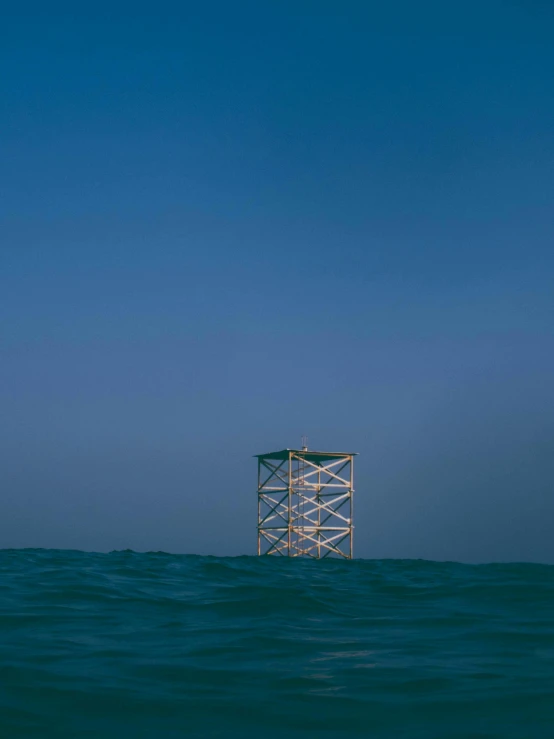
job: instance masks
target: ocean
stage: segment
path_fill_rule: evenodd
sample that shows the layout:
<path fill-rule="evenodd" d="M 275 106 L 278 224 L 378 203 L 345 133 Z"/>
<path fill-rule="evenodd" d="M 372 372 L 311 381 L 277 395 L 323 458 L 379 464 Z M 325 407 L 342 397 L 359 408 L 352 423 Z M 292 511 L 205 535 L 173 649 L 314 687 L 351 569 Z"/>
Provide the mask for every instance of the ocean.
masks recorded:
<path fill-rule="evenodd" d="M 0 736 L 48 738 L 196 737 L 255 738 L 370 737 L 374 739 L 550 739 L 554 738 L 554 566 L 534 564 L 471 565 L 422 561 L 320 560 L 245 557 L 227 558 L 122 551 L 104 554 L 51 550 L 4 550 L 0 552 Z"/>

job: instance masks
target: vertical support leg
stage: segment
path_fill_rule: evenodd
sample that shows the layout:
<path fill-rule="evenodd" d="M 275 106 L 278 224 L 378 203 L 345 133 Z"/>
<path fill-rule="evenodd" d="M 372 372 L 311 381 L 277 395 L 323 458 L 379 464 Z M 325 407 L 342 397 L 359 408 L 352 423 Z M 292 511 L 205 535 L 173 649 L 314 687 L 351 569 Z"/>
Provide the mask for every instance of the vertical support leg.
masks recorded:
<path fill-rule="evenodd" d="M 350 522 L 350 558 L 353 559 L 353 536 L 354 534 L 353 527 L 353 468 L 354 460 L 353 455 L 350 459 L 350 516 L 349 514 Z"/>
<path fill-rule="evenodd" d="M 261 474 L 261 465 L 259 457 L 258 460 L 258 525 L 257 548 L 257 553 L 259 557 L 261 553 L 261 535 L 260 531 L 261 521 L 261 500 L 260 496 Z"/>
<path fill-rule="evenodd" d="M 320 497 L 321 489 L 321 467 L 319 466 L 317 478 L 317 493 L 316 497 L 317 509 L 317 543 L 317 559 L 321 558 L 321 533 L 320 529 L 321 523 L 321 495 Z"/>
<path fill-rule="evenodd" d="M 292 537 L 292 497 L 293 493 L 292 484 L 292 454 L 293 453 L 289 452 L 288 469 L 288 556 L 291 557 Z"/>

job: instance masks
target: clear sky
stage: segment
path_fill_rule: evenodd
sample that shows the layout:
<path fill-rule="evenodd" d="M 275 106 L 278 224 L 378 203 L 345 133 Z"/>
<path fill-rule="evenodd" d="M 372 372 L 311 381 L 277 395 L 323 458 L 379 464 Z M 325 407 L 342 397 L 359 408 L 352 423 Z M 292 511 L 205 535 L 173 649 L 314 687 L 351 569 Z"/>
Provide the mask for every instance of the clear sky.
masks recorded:
<path fill-rule="evenodd" d="M 1 320 L 0 394 L 0 547 L 161 550 L 213 554 L 255 553 L 256 454 L 298 444 L 306 433 L 312 448 L 356 451 L 356 555 L 366 557 L 416 557 L 472 561 L 527 560 L 554 562 L 554 352 L 553 279 L 554 151 L 554 5 L 546 0 L 339 2 L 296 0 L 156 3 L 12 3 L 0 25 L 0 292 Z"/>

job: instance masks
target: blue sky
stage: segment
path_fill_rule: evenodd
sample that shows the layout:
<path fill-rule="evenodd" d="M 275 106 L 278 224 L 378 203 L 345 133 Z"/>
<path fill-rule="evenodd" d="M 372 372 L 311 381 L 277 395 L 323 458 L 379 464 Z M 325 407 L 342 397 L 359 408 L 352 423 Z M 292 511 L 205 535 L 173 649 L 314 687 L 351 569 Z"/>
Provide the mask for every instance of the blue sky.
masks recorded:
<path fill-rule="evenodd" d="M 255 552 L 255 453 L 296 445 L 305 433 L 314 447 L 357 451 L 356 554 L 366 557 L 554 561 L 551 533 L 554 424 L 553 369 L 552 225 L 554 182 L 554 10 L 544 2 L 240 2 L 19 6 L 4 13 L 0 47 L 3 81 L 0 103 L 0 304 L 2 311 L 0 456 L 4 510 L 0 522 L 0 545 L 108 549 L 126 548 L 226 554 Z"/>

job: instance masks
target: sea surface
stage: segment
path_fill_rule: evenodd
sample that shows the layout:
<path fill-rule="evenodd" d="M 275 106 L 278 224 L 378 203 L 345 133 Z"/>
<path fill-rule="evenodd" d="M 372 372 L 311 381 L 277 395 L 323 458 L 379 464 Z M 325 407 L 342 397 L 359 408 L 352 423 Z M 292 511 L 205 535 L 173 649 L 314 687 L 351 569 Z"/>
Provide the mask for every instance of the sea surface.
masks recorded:
<path fill-rule="evenodd" d="M 308 560 L 246 557 L 222 558 L 122 551 L 105 554 L 50 550 L 0 550 L 0 737 L 118 737 L 248 737 L 265 738 L 370 737 L 377 739 L 554 739 L 554 566 L 531 564 L 468 565 L 422 561 Z"/>

